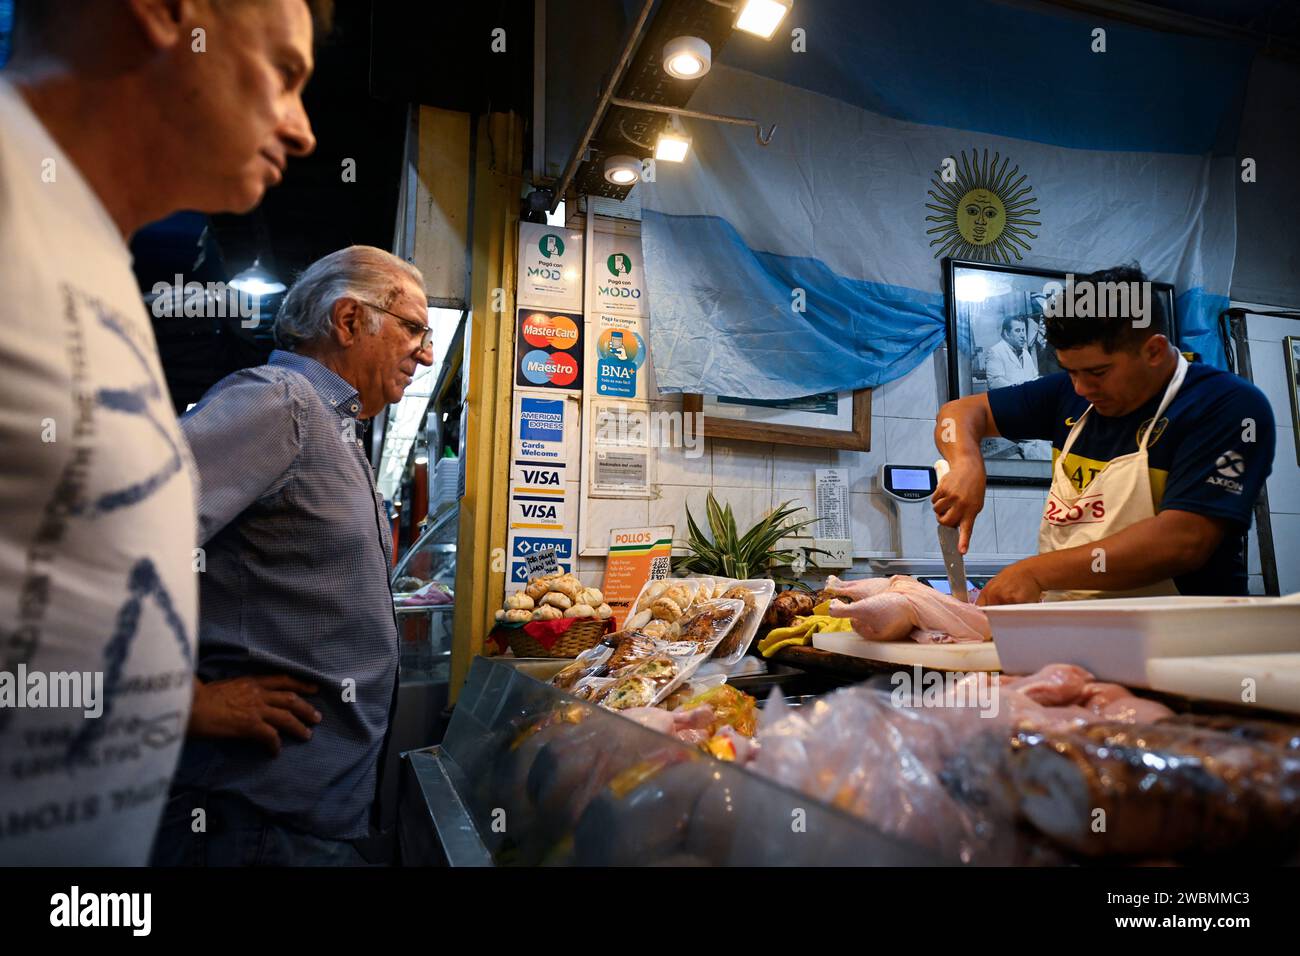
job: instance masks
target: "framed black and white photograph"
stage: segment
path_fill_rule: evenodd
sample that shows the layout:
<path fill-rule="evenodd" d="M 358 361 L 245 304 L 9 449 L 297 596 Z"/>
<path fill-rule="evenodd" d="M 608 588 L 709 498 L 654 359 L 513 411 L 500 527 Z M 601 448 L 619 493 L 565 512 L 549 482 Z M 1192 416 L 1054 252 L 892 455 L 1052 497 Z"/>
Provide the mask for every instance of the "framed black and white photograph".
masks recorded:
<path fill-rule="evenodd" d="M 1293 423 L 1297 434 L 1300 434 L 1300 337 L 1294 336 L 1286 336 L 1283 341 L 1288 374 L 1288 381 Z M 1297 464 L 1300 465 L 1300 441 L 1297 441 Z"/>
<path fill-rule="evenodd" d="M 944 259 L 949 397 L 953 399 L 1030 381 L 1061 371 L 1053 350 L 1045 340 L 1045 309 L 1054 294 L 1066 285 L 1067 273 L 1051 270 Z M 1050 484 L 1052 450 L 1049 440 L 1014 441 L 997 437 L 981 443 L 989 483 L 1045 486 Z M 1177 344 L 1174 290 L 1171 284 L 1152 282 L 1152 295 L 1159 296 L 1170 322 L 1169 339 Z"/>

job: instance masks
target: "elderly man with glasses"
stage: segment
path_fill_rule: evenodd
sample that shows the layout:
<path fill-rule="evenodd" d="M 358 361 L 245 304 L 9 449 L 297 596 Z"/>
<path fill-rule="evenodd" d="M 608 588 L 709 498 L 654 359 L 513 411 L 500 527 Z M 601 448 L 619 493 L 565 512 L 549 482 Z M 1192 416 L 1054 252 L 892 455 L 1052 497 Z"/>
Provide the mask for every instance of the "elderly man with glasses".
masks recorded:
<path fill-rule="evenodd" d="M 354 245 L 318 260 L 298 278 L 275 318 L 279 345 L 266 365 L 237 372 L 215 385 L 181 421 L 200 475 L 199 534 L 206 565 L 200 578 L 199 659 L 189 734 L 153 859 L 160 865 L 342 865 L 364 863 L 352 842 L 370 835 L 379 763 L 390 721 L 400 651 L 388 580 L 392 548 L 389 522 L 360 437 L 360 422 L 400 399 L 418 369 L 433 362 L 423 279 L 417 268 L 379 249 Z"/>

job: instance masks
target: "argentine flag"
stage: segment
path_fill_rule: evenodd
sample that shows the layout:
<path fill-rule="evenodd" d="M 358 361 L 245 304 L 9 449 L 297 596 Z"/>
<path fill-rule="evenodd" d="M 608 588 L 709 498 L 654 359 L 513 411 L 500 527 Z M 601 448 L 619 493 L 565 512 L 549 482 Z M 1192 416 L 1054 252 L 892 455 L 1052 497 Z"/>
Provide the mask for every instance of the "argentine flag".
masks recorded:
<path fill-rule="evenodd" d="M 770 43 L 736 32 L 692 96 L 689 108 L 778 124 L 770 146 L 759 146 L 751 128 L 686 118 L 693 145 L 685 163 L 658 162 L 655 181 L 640 184 L 651 341 L 659 389 L 773 400 L 878 385 L 906 374 L 945 341 L 943 256 L 1079 274 L 1136 260 L 1151 280 L 1174 283 L 1182 347 L 1223 368 L 1216 319 L 1227 306 L 1235 252 L 1236 133 L 1253 50 L 1235 42 L 1165 33 L 1082 15 L 1026 11 L 986 0 L 802 0 Z"/>

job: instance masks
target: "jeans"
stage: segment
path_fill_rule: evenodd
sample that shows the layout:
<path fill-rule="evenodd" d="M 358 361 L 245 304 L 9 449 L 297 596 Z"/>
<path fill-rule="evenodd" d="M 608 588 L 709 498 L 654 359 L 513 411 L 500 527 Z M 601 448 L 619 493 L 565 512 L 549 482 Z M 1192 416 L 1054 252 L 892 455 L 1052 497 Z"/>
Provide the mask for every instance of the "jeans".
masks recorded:
<path fill-rule="evenodd" d="M 195 866 L 235 867 L 250 866 L 364 866 L 369 865 L 350 841 L 322 838 L 284 825 L 236 795 L 195 790 L 180 790 L 172 793 L 164 812 L 152 855 L 151 865 L 164 867 Z M 202 830 L 195 832 L 197 821 L 202 821 Z M 204 812 L 196 816 L 196 809 Z"/>

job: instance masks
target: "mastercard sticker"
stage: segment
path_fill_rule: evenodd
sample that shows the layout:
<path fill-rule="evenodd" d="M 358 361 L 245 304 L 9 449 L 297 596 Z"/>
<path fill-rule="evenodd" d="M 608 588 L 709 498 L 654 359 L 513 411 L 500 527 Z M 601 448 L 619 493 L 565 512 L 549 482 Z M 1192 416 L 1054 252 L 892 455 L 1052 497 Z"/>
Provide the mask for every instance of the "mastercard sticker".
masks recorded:
<path fill-rule="evenodd" d="M 581 315 L 520 309 L 518 315 L 517 356 L 517 384 L 524 386 L 564 388 L 580 387 L 583 325 Z"/>

